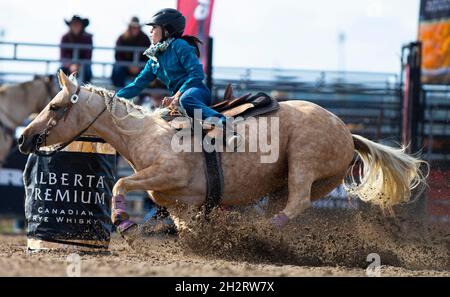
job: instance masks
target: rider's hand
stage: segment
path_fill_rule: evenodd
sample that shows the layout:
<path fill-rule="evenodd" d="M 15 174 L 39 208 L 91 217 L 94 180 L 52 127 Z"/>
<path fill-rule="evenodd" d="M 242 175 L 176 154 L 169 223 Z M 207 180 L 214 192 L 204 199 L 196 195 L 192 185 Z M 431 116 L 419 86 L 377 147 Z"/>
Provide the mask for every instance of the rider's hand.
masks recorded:
<path fill-rule="evenodd" d="M 173 97 L 172 105 L 175 106 L 179 106 L 179 100 L 182 94 L 178 91 Z"/>
<path fill-rule="evenodd" d="M 174 96 L 172 101 L 171 104 L 173 106 L 179 106 L 179 97 Z"/>
<path fill-rule="evenodd" d="M 168 97 L 164 97 L 163 102 L 162 100 L 162 105 L 165 107 L 167 107 L 171 105 L 174 106 L 178 106 L 179 104 L 179 98 L 181 97 L 181 93 L 179 92 L 177 92 L 174 96 Z"/>
<path fill-rule="evenodd" d="M 174 97 L 164 97 L 162 101 L 162 105 L 165 107 L 167 107 L 172 104 L 172 102 L 174 99 Z"/>

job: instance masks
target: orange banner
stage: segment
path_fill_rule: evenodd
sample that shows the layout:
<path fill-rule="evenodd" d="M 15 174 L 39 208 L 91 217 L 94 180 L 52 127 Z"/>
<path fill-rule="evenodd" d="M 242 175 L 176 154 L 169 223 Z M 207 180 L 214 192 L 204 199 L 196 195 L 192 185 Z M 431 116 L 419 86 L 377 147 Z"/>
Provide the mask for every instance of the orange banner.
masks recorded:
<path fill-rule="evenodd" d="M 450 0 L 421 0 L 420 16 L 419 39 L 422 43 L 422 82 L 428 84 L 450 84 Z"/>

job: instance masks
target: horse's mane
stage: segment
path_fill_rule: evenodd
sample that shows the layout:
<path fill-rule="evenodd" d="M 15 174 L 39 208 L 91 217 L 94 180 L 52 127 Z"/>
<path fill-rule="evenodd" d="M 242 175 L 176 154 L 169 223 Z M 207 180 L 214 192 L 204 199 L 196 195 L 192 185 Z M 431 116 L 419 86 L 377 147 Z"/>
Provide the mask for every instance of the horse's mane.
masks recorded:
<path fill-rule="evenodd" d="M 140 131 L 131 131 L 125 130 L 119 127 L 119 122 L 120 122 L 130 117 L 136 119 L 143 119 L 147 117 L 152 117 L 161 120 L 162 110 L 158 108 L 154 112 L 144 107 L 138 105 L 127 99 L 120 97 L 116 96 L 114 91 L 105 88 L 94 86 L 89 84 L 82 86 L 87 90 L 92 92 L 104 98 L 107 109 L 112 116 L 115 123 L 122 132 L 126 134 L 133 134 L 142 132 Z M 121 117 L 116 114 L 118 106 L 122 107 L 121 111 L 125 113 L 125 116 Z"/>
<path fill-rule="evenodd" d="M 104 98 L 105 98 L 105 102 L 107 107 L 110 112 L 114 112 L 118 104 L 123 105 L 128 116 L 137 118 L 141 118 L 147 116 L 159 116 L 159 113 L 155 111 L 152 111 L 144 107 L 138 105 L 127 99 L 121 97 L 115 96 L 111 99 L 111 96 L 116 93 L 111 90 L 105 88 L 94 86 L 90 84 L 82 86 L 86 89 L 99 95 Z"/>

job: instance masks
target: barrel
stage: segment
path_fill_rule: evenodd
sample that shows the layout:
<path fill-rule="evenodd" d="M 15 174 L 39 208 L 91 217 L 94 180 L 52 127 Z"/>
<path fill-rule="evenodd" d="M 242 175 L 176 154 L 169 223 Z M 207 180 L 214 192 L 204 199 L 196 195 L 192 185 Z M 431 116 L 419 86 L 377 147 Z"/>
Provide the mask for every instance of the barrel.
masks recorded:
<path fill-rule="evenodd" d="M 43 156 L 30 154 L 23 174 L 25 190 L 25 214 L 27 226 L 28 249 L 34 251 L 45 249 L 54 249 L 101 250 L 108 249 L 112 229 L 111 216 L 111 197 L 116 175 L 116 151 L 112 146 L 101 139 L 92 135 L 81 137 L 74 141 L 63 150 L 51 156 Z M 47 147 L 42 150 L 51 150 Z"/>

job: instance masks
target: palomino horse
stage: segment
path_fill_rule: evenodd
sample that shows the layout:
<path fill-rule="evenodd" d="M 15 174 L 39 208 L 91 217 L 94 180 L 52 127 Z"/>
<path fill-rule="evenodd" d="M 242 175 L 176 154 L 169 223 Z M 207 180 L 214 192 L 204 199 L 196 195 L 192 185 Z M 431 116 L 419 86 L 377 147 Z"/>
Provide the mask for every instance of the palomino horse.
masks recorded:
<path fill-rule="evenodd" d="M 279 137 L 279 156 L 276 161 L 269 163 L 260 162 L 261 152 L 259 148 L 254 152 L 225 152 L 221 154 L 224 182 L 224 192 L 220 205 L 236 205 L 251 204 L 267 193 L 288 186 L 287 205 L 272 219 L 276 226 L 281 227 L 311 205 L 311 201 L 322 197 L 343 182 L 356 151 L 364 163 L 363 177 L 359 184 L 351 184 L 350 189 L 361 198 L 389 210 L 396 204 L 409 201 L 412 189 L 425 181 L 419 168 L 422 161 L 406 154 L 402 149 L 395 149 L 352 134 L 339 118 L 317 105 L 304 101 L 288 101 L 280 103 L 279 110 L 270 114 L 268 118 L 279 118 L 279 128 L 272 137 Z M 188 206 L 200 206 L 205 202 L 206 186 L 202 152 L 174 152 L 170 143 L 178 131 L 155 113 L 150 113 L 124 99 L 116 97 L 106 90 L 89 86 L 80 87 L 60 71 L 58 75 L 62 89 L 49 104 L 25 129 L 19 141 L 21 152 L 30 153 L 36 150 L 44 137 L 47 145 L 69 142 L 83 130 L 100 136 L 117 149 L 119 153 L 129 161 L 135 171 L 133 175 L 119 179 L 113 189 L 113 222 L 119 225 L 119 230 L 126 230 L 130 223 L 124 211 L 123 196 L 129 191 L 146 190 L 157 204 L 166 206 L 178 225 L 182 223 Z M 246 119 L 236 125 L 246 125 Z M 245 141 L 248 145 L 249 138 L 245 136 Z"/>
<path fill-rule="evenodd" d="M 20 125 L 30 114 L 37 113 L 41 111 L 55 95 L 57 91 L 53 83 L 53 75 L 49 76 L 38 76 L 33 80 L 15 85 L 2 86 L 0 89 L 0 168 L 7 155 L 13 141 L 13 133 L 16 127 Z"/>

